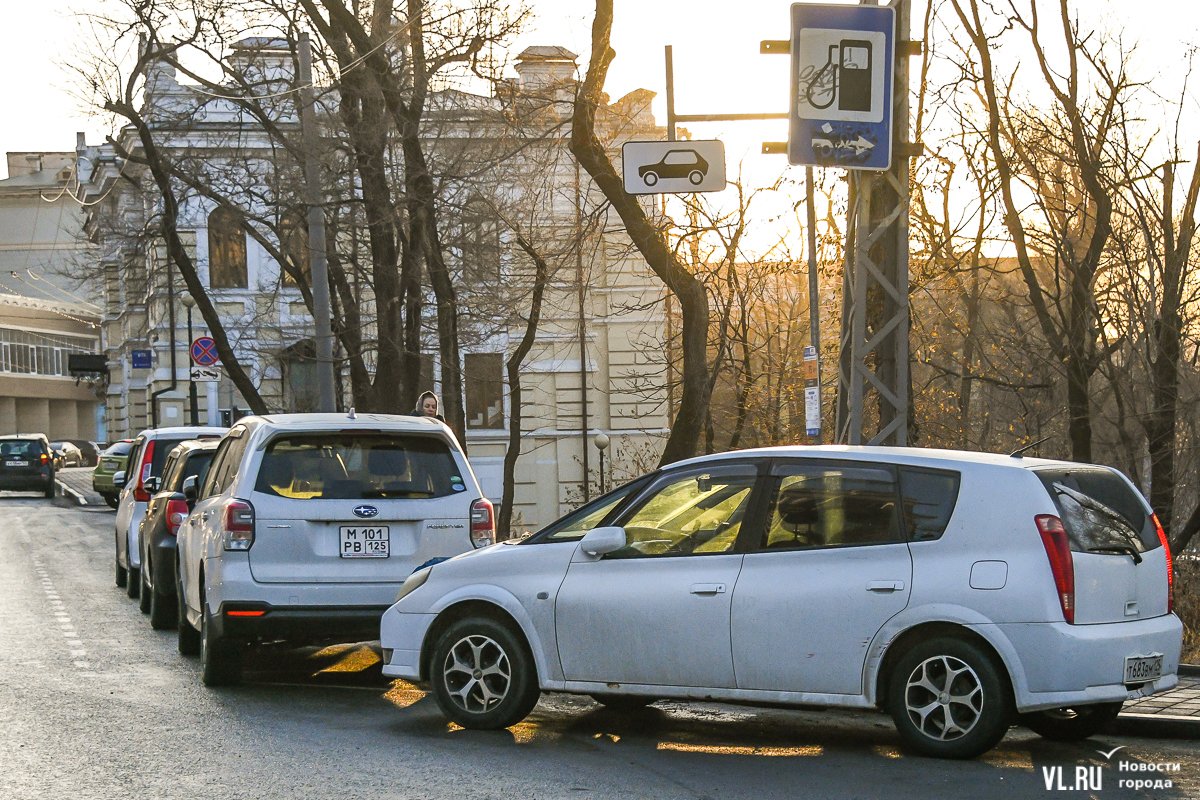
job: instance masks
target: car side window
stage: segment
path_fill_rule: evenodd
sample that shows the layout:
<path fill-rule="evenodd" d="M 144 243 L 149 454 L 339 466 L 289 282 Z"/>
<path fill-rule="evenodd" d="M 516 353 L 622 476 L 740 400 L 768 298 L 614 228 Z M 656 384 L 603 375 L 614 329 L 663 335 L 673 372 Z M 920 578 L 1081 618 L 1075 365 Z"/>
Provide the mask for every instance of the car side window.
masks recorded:
<path fill-rule="evenodd" d="M 200 498 L 207 498 L 219 493 L 218 484 L 230 451 L 236 440 L 232 439 L 225 439 L 219 446 L 203 483 L 202 489 L 199 493 Z"/>
<path fill-rule="evenodd" d="M 960 474 L 956 472 L 906 468 L 900 468 L 900 480 L 905 526 L 909 541 L 931 541 L 939 539 L 945 531 L 956 504 L 959 491 Z"/>
<path fill-rule="evenodd" d="M 897 510 L 897 488 L 893 471 L 881 467 L 849 465 L 788 466 L 778 471 L 786 473 L 774 477 L 768 524 L 760 543 L 763 550 L 782 550 L 875 544 L 903 541 Z"/>
<path fill-rule="evenodd" d="M 176 454 L 172 453 L 167 459 L 162 472 L 161 488 L 166 488 L 174 485 L 180 461 Z"/>
<path fill-rule="evenodd" d="M 750 503 L 757 479 L 754 467 L 748 466 L 742 469 L 705 471 L 671 476 L 659 483 L 622 524 L 626 532 L 628 545 L 605 558 L 630 558 L 711 554 L 732 552 Z"/>
<path fill-rule="evenodd" d="M 220 494 L 226 491 L 237 476 L 249 437 L 244 430 L 233 432 L 229 449 L 218 473 L 215 494 Z"/>

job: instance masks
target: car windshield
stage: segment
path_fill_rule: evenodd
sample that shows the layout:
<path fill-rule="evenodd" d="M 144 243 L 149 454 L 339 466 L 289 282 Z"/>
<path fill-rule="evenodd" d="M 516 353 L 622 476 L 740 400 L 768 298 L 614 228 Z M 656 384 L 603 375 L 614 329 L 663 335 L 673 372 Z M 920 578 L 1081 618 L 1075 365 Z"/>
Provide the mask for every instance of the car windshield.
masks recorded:
<path fill-rule="evenodd" d="M 377 433 L 288 434 L 273 440 L 267 446 L 258 474 L 255 492 L 294 499 L 386 499 L 401 498 L 420 499 L 449 496 L 467 489 L 448 444 L 438 437 Z"/>
<path fill-rule="evenodd" d="M 0 456 L 8 458 L 37 458 L 43 453 L 42 446 L 40 442 L 32 440 L 17 440 L 0 443 Z"/>

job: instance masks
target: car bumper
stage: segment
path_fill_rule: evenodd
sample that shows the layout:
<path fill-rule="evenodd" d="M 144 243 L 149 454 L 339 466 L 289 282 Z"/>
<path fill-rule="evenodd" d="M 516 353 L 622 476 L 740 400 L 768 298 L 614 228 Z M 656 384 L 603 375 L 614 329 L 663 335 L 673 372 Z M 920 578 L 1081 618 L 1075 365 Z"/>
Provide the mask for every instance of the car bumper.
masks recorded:
<path fill-rule="evenodd" d="M 0 491 L 42 491 L 54 487 L 54 480 L 52 475 L 6 476 L 0 479 Z"/>
<path fill-rule="evenodd" d="M 1020 659 L 1021 674 L 1014 682 L 1017 708 L 1023 712 L 1096 703 L 1132 700 L 1169 689 L 1176 685 L 1182 640 L 1182 623 L 1173 613 L 1150 619 L 1091 625 L 1070 625 L 1066 623 L 1003 624 L 995 626 L 1012 644 Z M 1153 682 L 1128 685 L 1124 684 L 1124 666 L 1126 657 L 1163 654 L 1162 676 Z"/>
<path fill-rule="evenodd" d="M 93 479 L 93 490 L 97 493 L 102 495 L 109 494 L 116 494 L 117 490 L 113 483 L 111 474 L 105 475 L 100 475 L 94 474 Z"/>
<path fill-rule="evenodd" d="M 436 617 L 436 614 L 414 613 L 401 613 L 393 606 L 384 614 L 380 624 L 380 640 L 385 657 L 382 669 L 383 674 L 388 676 L 416 680 L 420 678 L 420 658 L 422 645 L 427 632 Z"/>
<path fill-rule="evenodd" d="M 330 606 L 317 608 L 311 607 L 274 606 L 264 603 L 227 601 L 221 604 L 217 618 L 213 620 L 214 633 L 220 637 L 249 641 L 289 640 L 298 642 L 374 640 L 379 634 L 379 623 L 386 606 Z"/>

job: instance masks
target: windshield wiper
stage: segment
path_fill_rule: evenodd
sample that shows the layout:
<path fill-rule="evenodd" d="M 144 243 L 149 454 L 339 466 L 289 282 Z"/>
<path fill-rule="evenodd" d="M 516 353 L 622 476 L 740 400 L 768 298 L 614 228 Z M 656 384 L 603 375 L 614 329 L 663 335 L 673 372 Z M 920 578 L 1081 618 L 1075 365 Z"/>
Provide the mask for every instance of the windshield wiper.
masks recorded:
<path fill-rule="evenodd" d="M 1107 545 L 1088 548 L 1088 552 L 1097 553 L 1106 553 L 1104 552 L 1127 554 L 1133 559 L 1135 565 L 1142 563 L 1143 559 L 1139 552 L 1133 546 L 1121 545 Z"/>

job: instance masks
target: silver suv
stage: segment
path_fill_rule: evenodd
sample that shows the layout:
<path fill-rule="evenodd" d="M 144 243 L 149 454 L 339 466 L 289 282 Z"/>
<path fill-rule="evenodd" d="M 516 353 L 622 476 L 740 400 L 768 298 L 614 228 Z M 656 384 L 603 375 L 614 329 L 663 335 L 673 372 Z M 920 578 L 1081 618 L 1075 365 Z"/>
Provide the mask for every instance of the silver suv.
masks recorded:
<path fill-rule="evenodd" d="M 196 504 L 178 534 L 180 605 L 179 648 L 183 654 L 200 654 L 203 680 L 208 685 L 236 682 L 240 677 L 242 653 L 251 642 L 285 640 L 307 643 L 377 637 L 381 615 L 393 601 L 401 584 L 417 568 L 495 542 L 493 506 L 483 495 L 460 446 L 448 427 L 433 418 L 348 413 L 255 416 L 239 421 L 223 439 L 201 486 L 184 483 L 184 494 Z"/>

